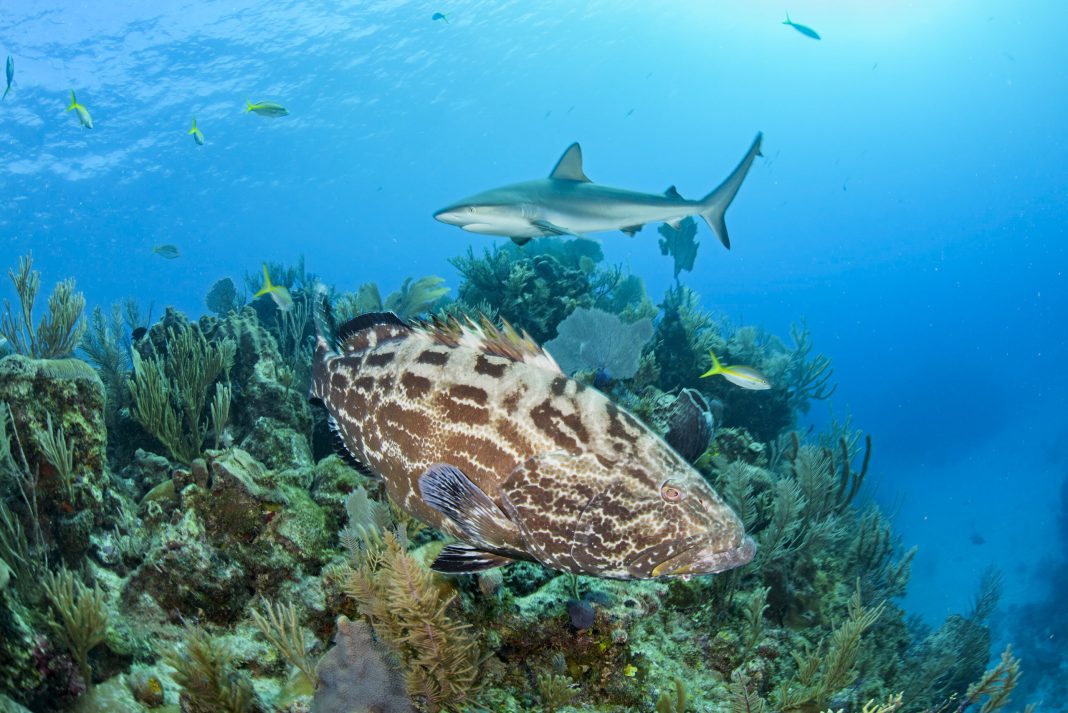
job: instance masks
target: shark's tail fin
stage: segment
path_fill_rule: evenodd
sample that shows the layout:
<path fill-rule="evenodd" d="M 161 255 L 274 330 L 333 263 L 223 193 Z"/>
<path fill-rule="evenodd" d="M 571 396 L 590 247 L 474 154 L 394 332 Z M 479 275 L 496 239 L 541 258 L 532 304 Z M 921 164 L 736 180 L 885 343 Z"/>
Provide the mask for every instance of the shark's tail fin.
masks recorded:
<path fill-rule="evenodd" d="M 722 183 L 709 194 L 702 199 L 700 215 L 714 232 L 725 247 L 730 249 L 730 242 L 725 220 L 725 213 L 738 191 L 748 171 L 756 156 L 761 155 L 760 150 L 762 139 L 762 134 L 758 133 L 747 153 L 740 163 Z"/>

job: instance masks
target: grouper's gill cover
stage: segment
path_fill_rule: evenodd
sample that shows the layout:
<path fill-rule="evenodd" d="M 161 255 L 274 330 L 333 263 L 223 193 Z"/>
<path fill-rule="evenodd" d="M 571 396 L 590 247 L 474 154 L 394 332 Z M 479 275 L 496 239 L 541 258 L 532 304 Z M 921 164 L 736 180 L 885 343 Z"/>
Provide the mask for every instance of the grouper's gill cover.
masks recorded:
<path fill-rule="evenodd" d="M 347 324 L 333 337 L 326 302 L 321 297 L 311 399 L 327 409 L 338 447 L 349 461 L 382 478 L 389 496 L 410 514 L 461 541 L 445 548 L 432 567 L 442 572 L 474 572 L 519 559 L 533 560 L 558 570 L 614 578 L 646 578 L 718 572 L 750 562 L 756 549 L 737 516 L 688 463 L 638 420 L 597 391 L 563 375 L 549 355 L 509 326 L 436 321 L 408 325 L 391 313 L 364 314 Z"/>

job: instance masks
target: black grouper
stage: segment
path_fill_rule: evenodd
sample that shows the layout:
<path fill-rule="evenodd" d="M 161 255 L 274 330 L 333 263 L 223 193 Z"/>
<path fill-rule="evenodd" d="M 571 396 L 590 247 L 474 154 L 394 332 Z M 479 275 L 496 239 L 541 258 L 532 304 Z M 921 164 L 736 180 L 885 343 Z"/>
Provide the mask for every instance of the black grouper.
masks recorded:
<path fill-rule="evenodd" d="M 756 549 L 736 514 L 685 460 L 648 428 L 601 393 L 565 376 L 549 354 L 510 327 L 452 321 L 407 324 L 391 313 L 364 314 L 343 326 L 335 338 L 326 302 L 321 299 L 310 399 L 326 408 L 338 449 L 351 463 L 382 478 L 389 496 L 410 514 L 461 541 L 446 547 L 432 565 L 442 572 L 476 572 L 518 560 L 530 560 L 558 570 L 610 578 L 635 579 L 714 573 L 749 563 Z"/>

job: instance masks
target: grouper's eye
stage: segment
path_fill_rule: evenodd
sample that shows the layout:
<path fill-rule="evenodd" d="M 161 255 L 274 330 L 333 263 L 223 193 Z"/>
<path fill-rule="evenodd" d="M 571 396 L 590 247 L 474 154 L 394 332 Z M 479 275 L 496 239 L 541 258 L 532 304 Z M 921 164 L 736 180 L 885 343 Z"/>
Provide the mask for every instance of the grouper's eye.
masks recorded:
<path fill-rule="evenodd" d="M 661 487 L 661 495 L 664 500 L 670 502 L 677 502 L 683 500 L 683 494 L 681 490 L 673 485 L 669 482 L 665 482 Z"/>

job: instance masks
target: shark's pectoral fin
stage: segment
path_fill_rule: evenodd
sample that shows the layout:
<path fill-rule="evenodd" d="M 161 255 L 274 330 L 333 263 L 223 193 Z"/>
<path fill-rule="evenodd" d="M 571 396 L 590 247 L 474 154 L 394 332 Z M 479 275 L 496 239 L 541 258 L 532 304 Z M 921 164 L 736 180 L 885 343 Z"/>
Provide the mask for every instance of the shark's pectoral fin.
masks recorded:
<path fill-rule="evenodd" d="M 534 238 L 528 237 L 520 237 L 514 236 L 510 238 L 515 245 L 519 246 L 523 246 L 530 242 Z"/>
<path fill-rule="evenodd" d="M 637 225 L 627 226 L 622 228 L 621 231 L 627 235 L 628 237 L 632 237 L 638 232 L 642 229 L 643 225 L 639 224 Z"/>
<path fill-rule="evenodd" d="M 582 155 L 580 145 L 576 142 L 567 148 L 552 171 L 549 175 L 550 179 L 577 181 L 582 182 L 590 182 L 590 180 L 584 173 L 582 163 Z"/>
<path fill-rule="evenodd" d="M 679 218 L 673 220 L 665 221 L 667 225 L 676 230 L 680 229 L 682 222 L 685 218 Z"/>
<path fill-rule="evenodd" d="M 573 231 L 564 227 L 556 225 L 548 221 L 542 220 L 537 220 L 532 222 L 533 226 L 541 230 L 547 235 L 570 236 L 589 239 L 588 236 Z"/>

